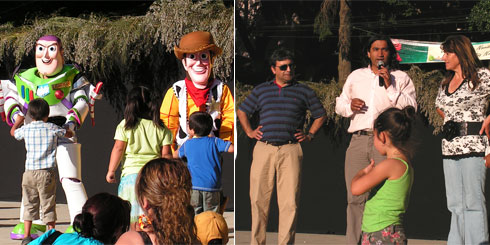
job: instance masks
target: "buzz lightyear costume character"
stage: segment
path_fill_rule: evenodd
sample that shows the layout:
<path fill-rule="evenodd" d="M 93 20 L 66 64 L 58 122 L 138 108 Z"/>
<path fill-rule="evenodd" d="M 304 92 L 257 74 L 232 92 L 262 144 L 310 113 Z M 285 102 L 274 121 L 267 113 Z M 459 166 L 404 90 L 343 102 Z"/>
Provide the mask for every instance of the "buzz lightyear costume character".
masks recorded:
<path fill-rule="evenodd" d="M 200 31 L 196 31 L 187 34 L 182 37 L 178 46 L 174 47 L 174 52 L 177 58 L 181 60 L 186 73 L 185 79 L 176 82 L 167 90 L 160 109 L 160 116 L 165 125 L 171 130 L 174 138 L 172 149 L 175 150 L 188 139 L 187 124 L 189 115 L 196 111 L 206 111 L 210 114 L 214 121 L 212 133 L 216 137 L 233 142 L 234 120 L 234 101 L 229 88 L 223 81 L 211 77 L 214 58 L 222 53 L 222 49 L 215 45 L 213 37 L 210 32 Z"/>
<path fill-rule="evenodd" d="M 12 126 L 15 121 L 25 119 L 24 123 L 28 123 L 32 120 L 26 114 L 28 104 L 32 99 L 41 98 L 46 100 L 50 106 L 50 112 L 48 121 L 63 127 L 69 128 L 75 132 L 83 123 L 89 111 L 93 117 L 93 106 L 95 99 L 101 99 L 99 93 L 102 83 L 95 86 L 91 85 L 76 66 L 64 64 L 62 44 L 60 39 L 56 36 L 48 35 L 40 38 L 36 43 L 35 51 L 36 67 L 15 74 L 13 80 L 1 80 L 3 96 L 4 109 L 7 123 Z M 81 180 L 81 146 L 77 141 L 76 134 L 71 138 L 59 138 L 56 157 L 60 180 L 67 199 L 71 223 L 76 215 L 80 213 L 87 198 L 84 186 Z M 11 239 L 23 239 L 23 223 L 16 226 L 11 234 Z M 24 208 L 21 204 L 21 218 Z M 38 235 L 36 230 L 32 236 Z"/>

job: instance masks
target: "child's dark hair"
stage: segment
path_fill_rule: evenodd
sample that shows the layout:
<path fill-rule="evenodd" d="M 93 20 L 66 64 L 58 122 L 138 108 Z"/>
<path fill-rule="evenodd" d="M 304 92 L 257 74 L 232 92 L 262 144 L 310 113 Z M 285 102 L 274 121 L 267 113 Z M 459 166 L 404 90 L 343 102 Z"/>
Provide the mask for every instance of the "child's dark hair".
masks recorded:
<path fill-rule="evenodd" d="M 194 130 L 194 134 L 197 136 L 206 136 L 210 134 L 213 126 L 213 120 L 211 116 L 206 112 L 195 112 L 190 115 L 189 120 L 189 128 L 193 130 Z"/>
<path fill-rule="evenodd" d="M 131 204 L 117 196 L 107 193 L 99 193 L 89 198 L 84 205 L 81 213 L 76 216 L 73 222 L 73 227 L 81 236 L 98 240 L 105 244 L 114 244 L 121 235 L 129 229 Z"/>
<path fill-rule="evenodd" d="M 39 98 L 32 100 L 28 105 L 28 113 L 33 119 L 37 121 L 42 120 L 47 117 L 49 116 L 50 110 L 49 105 L 45 100 L 41 98 Z"/>
<path fill-rule="evenodd" d="M 413 145 L 410 141 L 410 139 L 412 128 L 412 123 L 415 118 L 415 108 L 411 106 L 408 106 L 402 109 L 394 108 L 390 108 L 381 113 L 377 118 L 374 123 L 374 128 L 378 135 L 383 131 L 387 132 L 390 139 L 393 145 L 398 149 L 408 158 L 412 158 L 413 152 Z"/>
<path fill-rule="evenodd" d="M 155 125 L 161 128 L 165 127 L 160 119 L 159 114 L 159 103 L 151 98 L 150 90 L 143 86 L 137 86 L 132 89 L 128 94 L 126 100 L 126 106 L 124 112 L 125 125 L 125 129 L 134 129 L 137 125 L 142 117 L 144 119 L 152 120 Z"/>
<path fill-rule="evenodd" d="M 209 241 L 208 244 L 208 245 L 211 244 L 223 244 L 223 239 L 213 239 Z"/>

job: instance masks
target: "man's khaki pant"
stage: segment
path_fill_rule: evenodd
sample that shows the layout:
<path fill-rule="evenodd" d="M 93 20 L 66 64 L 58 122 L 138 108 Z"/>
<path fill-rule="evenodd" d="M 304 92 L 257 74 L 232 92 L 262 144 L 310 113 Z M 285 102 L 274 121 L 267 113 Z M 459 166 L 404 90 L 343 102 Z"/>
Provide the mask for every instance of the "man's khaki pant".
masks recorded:
<path fill-rule="evenodd" d="M 351 182 L 355 175 L 362 169 L 370 164 L 370 159 L 374 159 L 376 164 L 387 158 L 383 156 L 375 149 L 373 141 L 373 136 L 357 135 L 352 135 L 350 144 L 346 152 L 345 163 L 345 178 L 347 190 L 347 199 L 348 203 L 347 208 L 347 217 L 346 240 L 347 244 L 358 244 L 361 236 L 362 219 L 365 203 L 369 195 L 369 191 L 359 196 L 353 196 L 351 193 Z"/>
<path fill-rule="evenodd" d="M 301 164 L 303 156 L 301 145 L 298 143 L 279 146 L 274 146 L 258 141 L 253 152 L 253 159 L 250 174 L 250 192 L 252 221 L 251 244 L 266 244 L 266 230 L 269 212 L 270 200 L 274 185 L 277 184 L 277 198 L 279 210 L 278 244 L 290 244 L 294 243 L 295 237 L 295 230 L 300 191 Z"/>

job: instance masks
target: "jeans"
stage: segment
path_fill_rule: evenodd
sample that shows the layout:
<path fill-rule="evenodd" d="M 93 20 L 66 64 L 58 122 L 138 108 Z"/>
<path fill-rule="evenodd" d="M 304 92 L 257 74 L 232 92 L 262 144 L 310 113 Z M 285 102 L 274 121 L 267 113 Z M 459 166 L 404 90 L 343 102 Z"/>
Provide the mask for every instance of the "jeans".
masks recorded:
<path fill-rule="evenodd" d="M 452 159 L 443 159 L 443 164 L 448 208 L 451 213 L 451 223 L 448 238 L 448 244 L 476 244 L 487 243 L 489 234 L 488 231 L 487 214 L 484 194 L 485 188 L 486 169 L 483 157 L 468 157 L 456 160 Z"/>

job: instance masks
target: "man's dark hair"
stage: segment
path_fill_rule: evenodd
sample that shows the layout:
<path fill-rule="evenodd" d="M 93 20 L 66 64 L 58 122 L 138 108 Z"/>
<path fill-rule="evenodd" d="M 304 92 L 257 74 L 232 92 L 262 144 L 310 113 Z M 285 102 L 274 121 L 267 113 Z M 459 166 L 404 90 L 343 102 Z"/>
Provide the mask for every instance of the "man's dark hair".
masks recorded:
<path fill-rule="evenodd" d="M 282 48 L 277 48 L 272 54 L 269 60 L 270 66 L 274 66 L 276 65 L 276 61 L 280 61 L 288 59 L 292 61 L 294 61 L 294 55 L 292 51 Z"/>
<path fill-rule="evenodd" d="M 384 64 L 387 66 L 391 68 L 398 68 L 399 64 L 398 60 L 397 59 L 397 52 L 391 40 L 388 36 L 382 35 L 374 35 L 376 36 L 372 36 L 369 38 L 367 46 L 365 48 L 364 57 L 365 65 L 367 66 L 371 64 L 371 61 L 367 55 L 367 54 L 370 50 L 371 47 L 374 42 L 379 40 L 386 41 L 386 42 L 388 46 L 389 53 L 388 64 Z"/>
<path fill-rule="evenodd" d="M 206 112 L 195 112 L 190 115 L 189 120 L 189 128 L 193 130 L 196 136 L 206 136 L 210 134 L 213 126 L 213 120 L 211 116 Z"/>
<path fill-rule="evenodd" d="M 45 100 L 41 98 L 39 98 L 32 100 L 28 105 L 28 113 L 34 120 L 39 121 L 49 116 L 50 110 L 49 105 Z"/>

